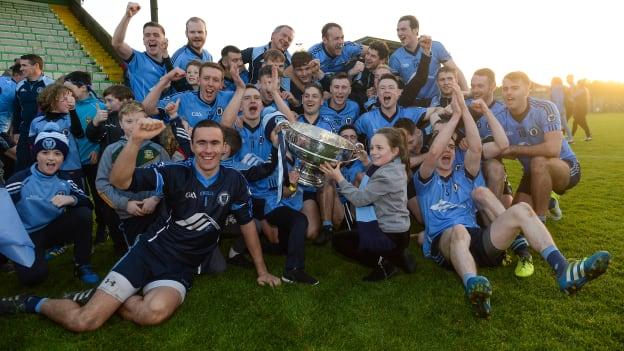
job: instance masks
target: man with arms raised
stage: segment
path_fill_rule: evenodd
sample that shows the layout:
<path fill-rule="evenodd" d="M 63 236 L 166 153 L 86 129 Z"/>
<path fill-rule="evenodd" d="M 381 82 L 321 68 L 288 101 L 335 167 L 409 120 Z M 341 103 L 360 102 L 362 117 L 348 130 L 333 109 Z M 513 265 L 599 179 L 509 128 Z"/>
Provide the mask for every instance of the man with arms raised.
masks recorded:
<path fill-rule="evenodd" d="M 162 193 L 170 211 L 170 216 L 162 228 L 154 228 L 141 234 L 128 253 L 117 263 L 95 291 L 78 293 L 66 299 L 50 299 L 33 296 L 21 296 L 0 301 L 0 311 L 9 312 L 22 311 L 40 313 L 71 330 L 78 332 L 96 330 L 117 311 L 123 318 L 141 325 L 156 325 L 169 318 L 184 300 L 187 291 L 191 286 L 195 271 L 207 254 L 217 246 L 221 228 L 225 226 L 226 217 L 232 212 L 235 216 L 258 273 L 257 284 L 275 286 L 280 284 L 280 280 L 267 271 L 250 209 L 249 190 L 243 177 L 238 171 L 221 166 L 220 161 L 223 150 L 223 133 L 220 126 L 212 121 L 202 121 L 192 130 L 191 147 L 195 157 L 180 163 L 160 164 L 153 168 L 141 169 L 126 166 L 135 163 L 142 142 L 158 135 L 165 127 L 161 121 L 146 118 L 139 121 L 130 139 L 117 158 L 110 175 L 110 182 L 119 189 L 133 191 L 155 190 Z M 135 295 L 142 288 L 143 295 Z"/>

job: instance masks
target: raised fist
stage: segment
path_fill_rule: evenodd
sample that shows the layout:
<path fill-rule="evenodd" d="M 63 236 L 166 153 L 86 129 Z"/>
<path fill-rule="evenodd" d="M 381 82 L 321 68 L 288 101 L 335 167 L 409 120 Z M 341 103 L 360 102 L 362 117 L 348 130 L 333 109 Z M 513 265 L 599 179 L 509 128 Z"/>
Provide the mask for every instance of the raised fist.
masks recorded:
<path fill-rule="evenodd" d="M 129 17 L 133 17 L 141 8 L 141 6 L 137 3 L 133 2 L 129 2 L 127 6 L 126 15 Z"/>

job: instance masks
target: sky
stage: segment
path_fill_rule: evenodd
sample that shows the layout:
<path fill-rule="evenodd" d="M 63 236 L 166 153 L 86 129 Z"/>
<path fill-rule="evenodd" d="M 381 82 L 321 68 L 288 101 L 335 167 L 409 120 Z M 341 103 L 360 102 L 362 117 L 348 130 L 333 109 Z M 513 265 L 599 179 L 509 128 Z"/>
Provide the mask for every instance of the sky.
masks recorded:
<path fill-rule="evenodd" d="M 285 1 L 240 1 L 159 0 L 159 21 L 166 29 L 170 54 L 186 43 L 185 22 L 191 16 L 202 17 L 207 23 L 207 39 L 205 47 L 218 61 L 222 47 L 233 44 L 241 49 L 268 44 L 272 30 L 278 25 L 287 24 L 295 28 L 295 36 L 290 52 L 308 48 L 321 41 L 321 27 L 329 21 L 342 25 L 346 41 L 354 41 L 367 35 L 397 41 L 396 30 L 397 19 L 406 14 L 416 15 L 420 23 L 420 35 L 427 34 L 444 45 L 468 80 L 476 69 L 487 67 L 495 70 L 499 84 L 506 73 L 519 70 L 525 71 L 534 82 L 547 85 L 554 76 L 564 77 L 570 73 L 581 79 L 624 82 L 624 47 L 621 43 L 622 29 L 619 1 L 607 0 L 528 0 L 514 1 L 474 0 L 470 1 L 454 0 L 421 2 L 398 0 L 368 1 L 347 1 L 333 0 L 295 1 L 289 7 Z M 124 14 L 127 2 L 122 0 L 83 0 L 83 6 L 111 35 Z M 142 52 L 142 25 L 150 19 L 150 0 L 140 0 L 141 11 L 130 21 L 125 42 Z"/>

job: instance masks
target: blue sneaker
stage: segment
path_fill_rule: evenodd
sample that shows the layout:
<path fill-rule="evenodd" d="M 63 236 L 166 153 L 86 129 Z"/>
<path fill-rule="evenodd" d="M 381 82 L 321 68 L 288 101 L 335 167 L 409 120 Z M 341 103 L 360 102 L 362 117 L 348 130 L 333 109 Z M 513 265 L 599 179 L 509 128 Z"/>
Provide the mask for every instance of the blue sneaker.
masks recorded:
<path fill-rule="evenodd" d="M 466 296 L 469 300 L 477 317 L 489 319 L 491 313 L 490 299 L 492 292 L 492 288 L 488 279 L 483 276 L 475 276 L 468 280 L 465 290 Z"/>
<path fill-rule="evenodd" d="M 75 265 L 75 276 L 87 284 L 94 285 L 98 283 L 100 279 L 98 275 L 93 271 L 93 267 L 89 264 L 84 264 L 82 265 Z"/>
<path fill-rule="evenodd" d="M 57 245 L 47 250 L 45 256 L 45 261 L 49 261 L 61 255 L 66 252 L 67 248 L 66 246 L 62 245 Z"/>
<path fill-rule="evenodd" d="M 567 294 L 575 294 L 583 285 L 605 273 L 608 267 L 611 257 L 610 253 L 606 251 L 598 251 L 591 256 L 584 258 L 581 260 L 570 262 L 563 273 L 558 279 L 559 286 L 561 291 Z"/>

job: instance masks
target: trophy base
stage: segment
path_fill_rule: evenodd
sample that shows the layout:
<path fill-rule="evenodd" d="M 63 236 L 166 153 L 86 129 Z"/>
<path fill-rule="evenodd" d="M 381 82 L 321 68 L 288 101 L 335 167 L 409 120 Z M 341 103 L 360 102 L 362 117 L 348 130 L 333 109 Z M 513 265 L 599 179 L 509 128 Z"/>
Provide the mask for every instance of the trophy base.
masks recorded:
<path fill-rule="evenodd" d="M 299 171 L 300 175 L 298 183 L 304 186 L 310 186 L 319 188 L 323 185 L 325 181 L 325 177 L 321 170 L 316 166 L 306 162 L 302 161 L 297 169 Z"/>

